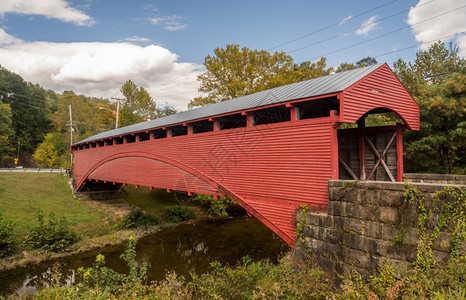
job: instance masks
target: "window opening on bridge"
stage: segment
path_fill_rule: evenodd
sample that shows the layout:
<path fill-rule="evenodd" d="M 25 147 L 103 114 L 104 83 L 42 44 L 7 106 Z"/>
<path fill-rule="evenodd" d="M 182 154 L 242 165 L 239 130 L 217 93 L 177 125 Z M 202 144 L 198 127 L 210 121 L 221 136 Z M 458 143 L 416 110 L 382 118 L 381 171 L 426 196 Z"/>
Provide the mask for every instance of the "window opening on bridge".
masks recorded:
<path fill-rule="evenodd" d="M 254 121 L 255 125 L 269 124 L 274 123 L 290 121 L 291 117 L 290 109 L 283 105 L 262 109 L 251 112 L 254 116 Z"/>
<path fill-rule="evenodd" d="M 247 116 L 245 116 L 240 113 L 236 114 L 234 114 L 221 117 L 216 120 L 220 123 L 220 130 L 226 129 L 239 128 L 246 127 L 247 123 Z"/>
<path fill-rule="evenodd" d="M 84 144 L 83 147 L 83 149 L 89 149 L 89 144 Z"/>
<path fill-rule="evenodd" d="M 130 135 L 125 136 L 123 137 L 126 138 L 126 143 L 134 143 L 136 140 L 136 136 Z"/>
<path fill-rule="evenodd" d="M 105 146 L 109 146 L 113 145 L 113 140 L 111 139 L 106 139 L 105 141 L 104 139 L 104 144 Z"/>
<path fill-rule="evenodd" d="M 296 103 L 295 106 L 299 108 L 300 115 L 300 119 L 306 119 L 326 117 L 330 116 L 330 111 L 335 109 L 339 115 L 339 101 L 335 95 L 334 97 L 330 97 L 326 98 L 313 100 L 302 102 Z"/>
<path fill-rule="evenodd" d="M 192 126 L 194 135 L 196 133 L 200 133 L 213 131 L 213 122 L 208 120 L 204 120 L 200 121 L 191 123 L 188 123 L 188 125 Z"/>
<path fill-rule="evenodd" d="M 150 134 L 145 132 L 141 132 L 143 133 L 139 133 L 135 136 L 137 136 L 137 141 L 145 141 L 150 139 Z"/>
<path fill-rule="evenodd" d="M 104 145 L 104 141 L 97 141 L 96 143 L 96 147 L 103 147 Z"/>
<path fill-rule="evenodd" d="M 155 139 L 166 138 L 167 136 L 167 134 L 165 130 L 161 129 L 155 129 L 157 130 L 153 130 L 148 134 L 152 134 L 154 140 Z"/>
<path fill-rule="evenodd" d="M 123 144 L 123 138 L 121 137 L 117 137 L 113 139 L 116 141 L 116 144 Z"/>
<path fill-rule="evenodd" d="M 170 129 L 172 133 L 172 137 L 178 136 L 187 135 L 187 130 L 189 129 L 185 126 L 181 125 L 177 125 L 177 126 L 170 127 L 167 129 Z"/>

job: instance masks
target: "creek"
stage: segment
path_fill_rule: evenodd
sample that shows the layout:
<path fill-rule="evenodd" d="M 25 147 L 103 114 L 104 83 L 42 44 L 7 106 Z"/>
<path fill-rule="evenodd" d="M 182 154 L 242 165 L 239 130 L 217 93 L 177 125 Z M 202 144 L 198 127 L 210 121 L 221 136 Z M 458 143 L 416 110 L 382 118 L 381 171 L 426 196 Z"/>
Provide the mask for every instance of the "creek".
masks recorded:
<path fill-rule="evenodd" d="M 241 217 L 220 219 L 203 220 L 182 224 L 174 228 L 164 230 L 139 240 L 136 247 L 138 263 L 147 263 L 148 271 L 148 281 L 164 279 L 168 271 L 173 271 L 184 276 L 189 280 L 189 271 L 195 271 L 198 275 L 207 272 L 211 263 L 217 260 L 225 265 L 234 265 L 240 262 L 242 257 L 248 256 L 253 260 L 268 259 L 274 262 L 282 255 L 290 250 L 289 246 L 268 228 L 255 218 Z M 100 249 L 100 250 L 65 258 L 58 261 L 46 263 L 32 267 L 13 270 L 8 272 L 0 273 L 0 295 L 6 296 L 16 291 L 33 292 L 38 284 L 43 284 L 46 278 L 54 277 L 53 274 L 60 274 L 65 282 L 73 281 L 77 269 L 81 267 L 90 267 L 94 263 L 96 255 L 100 253 L 105 256 L 106 266 L 120 272 L 127 272 L 126 263 L 120 259 L 120 255 L 125 249 L 127 245 L 121 245 Z"/>

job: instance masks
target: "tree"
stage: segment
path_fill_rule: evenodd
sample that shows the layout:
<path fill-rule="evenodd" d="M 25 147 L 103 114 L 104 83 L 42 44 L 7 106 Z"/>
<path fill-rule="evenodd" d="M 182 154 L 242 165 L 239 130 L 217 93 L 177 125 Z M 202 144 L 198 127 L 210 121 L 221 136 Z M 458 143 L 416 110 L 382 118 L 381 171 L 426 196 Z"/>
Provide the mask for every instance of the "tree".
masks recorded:
<path fill-rule="evenodd" d="M 12 128 L 12 114 L 10 106 L 8 104 L 4 104 L 0 99 L 0 163 L 6 161 L 9 157 L 8 155 L 12 149 L 11 145 L 11 141 L 15 132 Z"/>
<path fill-rule="evenodd" d="M 458 47 L 447 48 L 442 42 L 436 42 L 426 51 L 418 52 L 414 63 L 407 63 L 399 59 L 394 65 L 396 74 L 405 87 L 409 91 L 420 107 L 421 119 L 421 128 L 419 132 L 408 132 L 405 136 L 405 167 L 408 172 L 466 173 L 466 94 L 465 59 L 458 56 Z"/>
<path fill-rule="evenodd" d="M 69 104 L 72 108 L 73 126 L 73 142 L 76 142 L 85 138 L 101 132 L 113 129 L 115 125 L 115 119 L 111 111 L 99 109 L 99 107 L 103 107 L 107 109 L 114 110 L 116 115 L 115 105 L 110 103 L 107 99 L 89 97 L 82 95 L 78 95 L 71 91 L 65 91 L 62 95 L 58 95 L 57 109 L 52 118 L 55 130 L 65 135 L 65 138 L 69 146 L 70 135 L 69 118 Z"/>
<path fill-rule="evenodd" d="M 309 61 L 305 61 L 299 64 L 295 64 L 294 69 L 294 75 L 293 82 L 297 82 L 310 79 L 319 77 L 327 75 L 334 69 L 330 68 L 326 69 L 326 58 L 322 57 L 321 59 L 313 63 Z"/>
<path fill-rule="evenodd" d="M 173 107 L 166 104 L 165 106 L 161 107 L 157 107 L 156 110 L 156 117 L 159 118 L 167 116 L 174 114 L 178 113 L 177 112 Z"/>
<path fill-rule="evenodd" d="M 142 87 L 138 88 L 134 82 L 130 80 L 127 80 L 120 90 L 125 98 L 121 103 L 120 116 L 119 122 L 122 127 L 134 124 L 156 118 L 157 114 L 156 105 L 152 98 L 146 90 Z"/>
<path fill-rule="evenodd" d="M 296 67 L 291 56 L 287 55 L 283 52 L 276 52 L 272 54 L 264 50 L 251 50 L 246 47 L 240 49 L 239 45 L 228 44 L 225 48 L 218 48 L 214 49 L 214 55 L 209 55 L 205 58 L 204 65 L 207 71 L 197 77 L 202 82 L 199 91 L 208 95 L 197 97 L 191 100 L 187 107 L 205 106 L 209 104 L 227 100 L 249 94 L 294 82 L 299 81 L 299 76 L 293 76 L 296 71 Z"/>
<path fill-rule="evenodd" d="M 33 155 L 37 165 L 40 168 L 66 167 L 68 160 L 68 149 L 69 143 L 65 140 L 65 136 L 59 132 L 54 132 L 46 134 L 44 141 L 38 146 Z"/>
<path fill-rule="evenodd" d="M 362 59 L 357 62 L 356 63 L 356 68 L 366 67 L 369 66 L 374 65 L 378 63 L 376 59 L 373 57 L 368 56 L 368 57 Z"/>
<path fill-rule="evenodd" d="M 344 62 L 339 65 L 335 70 L 336 73 L 355 69 L 377 64 L 378 63 L 376 59 L 372 57 L 369 56 L 360 60 L 355 63 L 348 63 Z"/>
<path fill-rule="evenodd" d="M 49 94 L 39 86 L 26 82 L 18 75 L 9 71 L 4 68 L 0 68 L 0 100 L 10 105 L 12 114 L 12 125 L 15 135 L 15 140 L 20 138 L 23 150 L 33 150 L 42 141 L 44 136 L 51 129 L 50 112 L 51 108 Z"/>

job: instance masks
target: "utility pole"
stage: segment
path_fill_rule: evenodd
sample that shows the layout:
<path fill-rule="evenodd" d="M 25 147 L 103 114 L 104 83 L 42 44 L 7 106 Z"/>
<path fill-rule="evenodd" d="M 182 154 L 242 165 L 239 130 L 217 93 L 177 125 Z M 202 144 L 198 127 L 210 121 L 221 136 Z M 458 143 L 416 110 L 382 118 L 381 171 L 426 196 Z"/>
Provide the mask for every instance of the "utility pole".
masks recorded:
<path fill-rule="evenodd" d="M 70 130 L 70 150 L 73 143 L 73 135 L 72 112 L 72 108 L 70 103 L 69 108 L 69 112 L 70 118 L 69 122 Z M 70 152 L 70 156 L 71 168 L 73 165 L 73 155 L 71 151 Z"/>
<path fill-rule="evenodd" d="M 124 99 L 113 97 L 110 98 L 116 100 L 117 100 L 117 104 L 116 119 L 116 123 L 115 127 L 117 130 L 119 123 L 119 116 L 120 102 L 121 100 L 125 100 Z"/>

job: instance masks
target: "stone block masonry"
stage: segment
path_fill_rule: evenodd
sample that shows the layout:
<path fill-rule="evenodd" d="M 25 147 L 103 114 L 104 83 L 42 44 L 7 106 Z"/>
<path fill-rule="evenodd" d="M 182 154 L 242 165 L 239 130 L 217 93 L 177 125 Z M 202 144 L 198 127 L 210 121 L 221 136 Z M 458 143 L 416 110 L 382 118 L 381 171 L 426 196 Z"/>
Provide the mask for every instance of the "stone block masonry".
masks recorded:
<path fill-rule="evenodd" d="M 295 259 L 302 260 L 308 254 L 313 261 L 326 271 L 335 272 L 341 275 L 348 275 L 352 270 L 356 270 L 362 275 L 374 274 L 381 260 L 389 259 L 401 269 L 411 267 L 416 258 L 417 244 L 419 240 L 418 233 L 419 220 L 416 207 L 403 205 L 404 201 L 403 193 L 405 189 L 405 183 L 333 180 L 328 182 L 329 192 L 328 212 L 308 210 L 305 217 L 301 209 L 297 214 L 297 222 L 303 225 L 301 231 L 298 235 L 298 241 L 295 253 Z M 433 260 L 437 263 L 445 263 L 449 260 L 451 233 L 442 231 L 432 245 Z M 427 208 L 432 207 L 432 202 L 436 191 L 442 190 L 450 184 L 418 183 L 410 183 L 410 187 L 418 189 L 425 197 L 425 204 Z M 438 221 L 438 214 L 430 214 L 426 224 L 427 239 Z M 466 248 L 464 240 L 460 246 L 461 252 Z M 466 185 L 454 185 L 465 189 Z"/>

